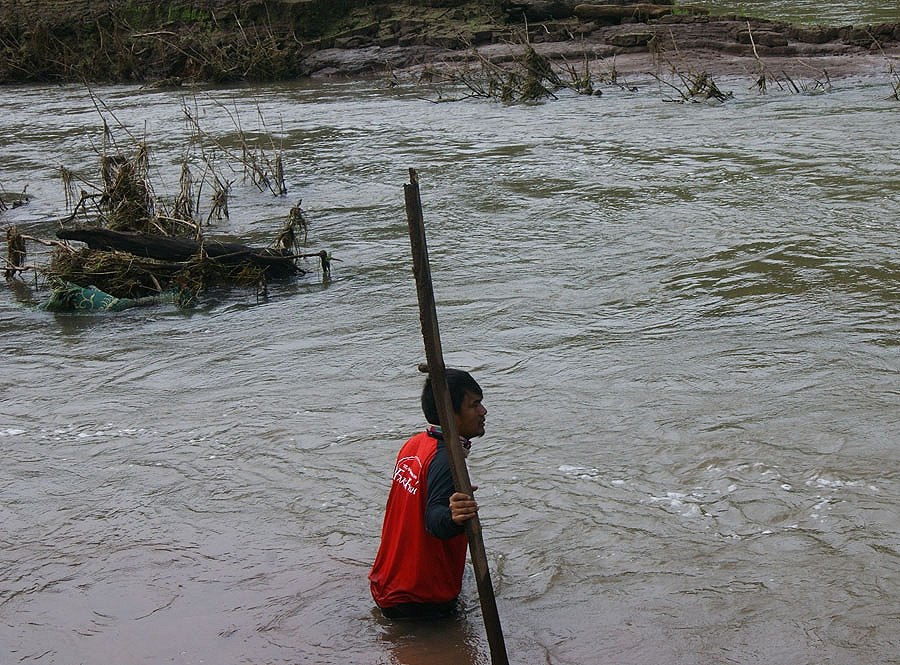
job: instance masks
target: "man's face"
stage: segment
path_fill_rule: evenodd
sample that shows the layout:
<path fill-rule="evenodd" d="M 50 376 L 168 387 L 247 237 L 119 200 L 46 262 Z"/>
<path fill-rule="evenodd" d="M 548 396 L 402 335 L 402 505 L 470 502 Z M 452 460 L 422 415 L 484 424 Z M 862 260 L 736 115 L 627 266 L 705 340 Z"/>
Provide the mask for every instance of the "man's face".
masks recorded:
<path fill-rule="evenodd" d="M 461 436 L 467 438 L 475 438 L 483 435 L 485 431 L 485 418 L 487 411 L 482 402 L 482 397 L 466 391 L 459 412 L 455 414 L 458 433 Z"/>

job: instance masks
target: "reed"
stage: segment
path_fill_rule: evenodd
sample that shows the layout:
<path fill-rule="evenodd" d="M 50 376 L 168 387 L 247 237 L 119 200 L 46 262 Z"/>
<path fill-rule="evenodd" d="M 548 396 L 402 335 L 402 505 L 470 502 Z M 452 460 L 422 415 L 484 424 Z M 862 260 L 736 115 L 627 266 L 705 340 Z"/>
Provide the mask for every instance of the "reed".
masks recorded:
<path fill-rule="evenodd" d="M 676 92 L 678 97 L 664 97 L 664 102 L 721 103 L 733 97 L 733 93 L 725 92 L 720 89 L 711 75 L 705 70 L 695 71 L 689 66 L 685 68 L 676 63 L 685 62 L 678 50 L 678 45 L 670 32 L 671 51 L 668 50 L 660 39 L 651 40 L 651 51 L 653 55 L 656 70 L 653 75 L 660 85 L 664 86 Z M 664 68 L 668 71 L 664 76 L 663 72 Z"/>
<path fill-rule="evenodd" d="M 232 182 L 222 180 L 218 175 L 214 175 L 212 180 L 213 192 L 211 199 L 211 208 L 206 222 L 209 226 L 213 217 L 219 221 L 229 218 L 229 211 L 228 206 L 229 194 Z"/>
<path fill-rule="evenodd" d="M 7 227 L 6 233 L 7 243 L 7 259 L 5 271 L 5 275 L 6 279 L 10 279 L 16 276 L 17 273 L 22 273 L 26 268 L 27 250 L 24 237 L 18 230 L 16 226 Z"/>
<path fill-rule="evenodd" d="M 234 126 L 238 139 L 238 150 L 231 148 L 202 128 L 199 122 L 198 104 L 195 98 L 193 110 L 185 102 L 182 107 L 183 115 L 192 132 L 192 143 L 199 147 L 202 159 L 207 162 L 210 172 L 215 172 L 213 154 L 224 155 L 242 166 L 244 180 L 250 182 L 262 191 L 267 190 L 278 197 L 286 195 L 287 191 L 281 146 L 276 146 L 275 141 L 258 106 L 257 110 L 258 120 L 262 128 L 257 140 L 252 140 L 244 130 L 240 115 L 217 100 L 212 101 L 228 115 Z M 224 183 L 224 178 L 215 175 L 214 179 Z M 266 141 L 270 152 L 267 152 Z"/>
<path fill-rule="evenodd" d="M 536 51 L 532 45 L 526 41 L 511 46 L 519 51 L 510 60 L 499 62 L 487 58 L 475 48 L 471 48 L 468 57 L 464 59 L 461 67 L 449 71 L 445 68 L 426 68 L 419 77 L 418 84 L 434 88 L 438 96 L 435 102 L 458 101 L 469 98 L 485 98 L 511 105 L 525 103 L 533 103 L 557 98 L 555 93 L 564 88 L 571 88 L 579 92 L 593 88 L 589 70 L 578 72 L 572 67 L 564 68 L 559 73 L 550 59 Z M 456 90 L 464 90 L 463 94 L 444 97 L 442 85 L 450 85 Z M 567 72 L 571 82 L 566 82 L 559 74 Z"/>
<path fill-rule="evenodd" d="M 657 81 L 678 93 L 678 98 L 668 97 L 662 100 L 667 102 L 692 103 L 707 103 L 712 102 L 721 103 L 733 97 L 733 92 L 723 92 L 718 86 L 711 75 L 705 71 L 695 72 L 672 71 L 673 78 L 669 80 L 656 75 Z"/>
<path fill-rule="evenodd" d="M 896 101 L 900 101 L 900 72 L 898 72 L 898 60 L 889 56 L 885 51 L 881 43 L 871 31 L 867 31 L 872 40 L 874 45 L 885 59 L 887 64 L 887 69 L 890 79 L 889 79 L 891 90 L 890 98 Z"/>
<path fill-rule="evenodd" d="M 173 216 L 177 219 L 192 223 L 194 222 L 196 210 L 195 208 L 194 187 L 194 181 L 187 158 L 185 157 L 182 162 L 180 180 L 179 178 L 180 189 L 174 203 L 173 212 Z"/>
<path fill-rule="evenodd" d="M 581 65 L 577 68 L 566 60 L 563 60 L 563 68 L 568 77 L 565 86 L 579 94 L 584 95 L 593 95 L 600 96 L 603 92 L 596 88 L 595 79 L 590 66 L 590 61 L 587 53 L 585 52 Z"/>
<path fill-rule="evenodd" d="M 320 257 L 325 275 L 331 259 L 328 253 L 304 254 L 301 247 L 308 240 L 308 223 L 299 204 L 291 208 L 285 223 L 269 249 L 258 249 L 236 243 L 224 253 L 203 239 L 203 226 L 198 220 L 204 184 L 212 189 L 210 210 L 205 223 L 228 218 L 228 204 L 232 182 L 219 172 L 220 157 L 237 154 L 209 135 L 198 123 L 199 113 L 184 107 L 192 138 L 182 160 L 177 194 L 171 199 L 156 196 L 151 179 L 151 152 L 146 140 L 135 137 L 120 124 L 99 99 L 94 102 L 103 122 L 99 154 L 98 184 L 63 167 L 59 170 L 70 214 L 63 221 L 59 236 L 85 241 L 89 247 L 74 249 L 66 243 L 56 243 L 48 266 L 41 271 L 50 284 L 90 284 L 117 298 L 137 298 L 169 291 L 188 295 L 177 302 L 192 303 L 198 293 L 212 286 L 254 286 L 264 294 L 268 275 L 303 274 L 296 261 L 313 256 Z M 268 139 L 268 145 L 275 155 L 251 143 L 240 128 L 240 120 L 232 115 L 239 132 L 243 168 L 260 162 L 246 159 L 247 154 L 265 155 L 262 176 L 279 183 L 269 190 L 282 195 L 286 192 L 284 166 L 274 139 Z M 190 238 L 197 247 L 188 244 L 189 252 L 179 254 L 155 237 Z M 128 237 L 129 246 L 108 245 L 112 240 L 98 240 L 111 231 L 120 233 L 115 238 Z M 10 265 L 15 266 L 13 251 L 24 250 L 24 244 L 8 234 Z M 190 165 L 199 158 L 205 169 L 197 174 Z M 129 139 L 122 141 L 112 127 L 123 130 Z M 24 262 L 24 255 L 15 254 L 16 262 Z M 84 185 L 76 202 L 78 184 Z"/>

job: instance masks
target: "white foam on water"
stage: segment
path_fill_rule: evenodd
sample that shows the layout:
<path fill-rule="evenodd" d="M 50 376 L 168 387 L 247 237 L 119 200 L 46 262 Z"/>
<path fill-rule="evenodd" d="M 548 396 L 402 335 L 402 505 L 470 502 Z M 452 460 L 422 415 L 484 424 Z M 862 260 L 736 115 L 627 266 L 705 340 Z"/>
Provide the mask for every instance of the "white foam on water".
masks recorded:
<path fill-rule="evenodd" d="M 591 468 L 574 465 L 560 465 L 557 470 L 569 476 L 575 476 L 581 479 L 591 479 L 596 478 L 599 474 L 599 470 L 595 468 Z"/>
<path fill-rule="evenodd" d="M 650 496 L 650 503 L 660 503 L 667 504 L 673 508 L 678 508 L 684 505 L 684 499 L 688 496 L 684 493 L 678 492 L 667 492 L 665 496 L 662 497 Z"/>
<path fill-rule="evenodd" d="M 698 504 L 690 504 L 687 510 L 680 514 L 684 517 L 691 518 L 700 517 L 704 517 L 705 515 Z"/>
<path fill-rule="evenodd" d="M 811 487 L 833 488 L 860 487 L 864 485 L 864 481 L 843 479 L 830 474 L 814 475 L 805 482 L 806 486 Z"/>

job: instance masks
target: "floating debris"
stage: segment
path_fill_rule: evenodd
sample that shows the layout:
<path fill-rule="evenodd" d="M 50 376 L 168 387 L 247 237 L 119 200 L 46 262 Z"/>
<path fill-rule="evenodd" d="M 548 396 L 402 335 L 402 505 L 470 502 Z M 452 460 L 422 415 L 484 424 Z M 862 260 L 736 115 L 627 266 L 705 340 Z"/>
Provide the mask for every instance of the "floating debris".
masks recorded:
<path fill-rule="evenodd" d="M 129 154 L 121 150 L 107 151 L 115 144 L 108 123 L 104 120 L 103 141 L 105 149 L 100 159 L 100 185 L 96 185 L 63 168 L 59 169 L 70 214 L 61 221 L 54 240 L 43 240 L 22 235 L 14 226 L 7 229 L 6 278 L 11 279 L 32 268 L 45 279 L 52 290 L 44 309 L 57 312 L 89 312 L 112 311 L 169 301 L 182 308 L 194 304 L 198 294 L 212 286 L 253 287 L 266 294 L 268 281 L 306 275 L 305 259 L 318 258 L 324 280 L 329 278 L 333 257 L 327 251 L 306 252 L 309 226 L 298 201 L 268 247 L 260 247 L 237 241 L 215 239 L 204 234 L 204 224 L 199 221 L 199 192 L 205 182 L 213 183 L 212 207 L 205 225 L 213 219 L 227 219 L 230 182 L 216 172 L 204 153 L 207 168 L 200 179 L 194 179 L 185 156 L 179 181 L 180 189 L 169 210 L 150 184 L 150 151 L 143 141 Z M 48 266 L 25 266 L 28 239 L 52 247 Z M 271 192 L 282 196 L 286 191 L 281 155 L 272 162 L 275 185 Z M 191 118 L 195 142 L 206 136 Z M 258 167 L 246 171 L 260 190 Z M 76 181 L 85 186 L 76 201 Z"/>
<path fill-rule="evenodd" d="M 18 273 L 22 273 L 26 268 L 25 263 L 27 256 L 27 251 L 24 237 L 15 226 L 7 228 L 6 232 L 8 251 L 7 265 L 5 271 L 5 275 L 6 279 L 10 279 Z"/>
<path fill-rule="evenodd" d="M 50 298 L 41 305 L 41 309 L 59 313 L 67 313 L 80 312 L 84 313 L 105 312 L 117 312 L 136 307 L 158 304 L 164 302 L 181 302 L 182 297 L 178 291 L 173 291 L 158 295 L 139 298 L 118 298 L 93 286 L 82 287 L 76 284 L 65 282 L 53 289 Z"/>

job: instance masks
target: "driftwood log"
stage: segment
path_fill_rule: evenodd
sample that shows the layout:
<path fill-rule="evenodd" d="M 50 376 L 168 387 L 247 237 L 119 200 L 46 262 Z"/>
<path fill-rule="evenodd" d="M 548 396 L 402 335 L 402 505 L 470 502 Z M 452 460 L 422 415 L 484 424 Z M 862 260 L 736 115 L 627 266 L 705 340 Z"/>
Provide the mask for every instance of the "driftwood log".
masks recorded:
<path fill-rule="evenodd" d="M 305 273 L 297 264 L 295 256 L 286 250 L 254 247 L 239 243 L 205 239 L 201 241 L 186 238 L 117 231 L 95 227 L 59 229 L 55 235 L 62 240 L 81 241 L 93 250 L 126 252 L 138 256 L 164 261 L 182 262 L 201 255 L 228 265 L 247 263 L 264 270 L 270 277 L 281 277 Z"/>

